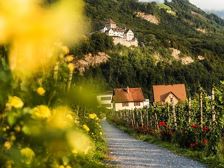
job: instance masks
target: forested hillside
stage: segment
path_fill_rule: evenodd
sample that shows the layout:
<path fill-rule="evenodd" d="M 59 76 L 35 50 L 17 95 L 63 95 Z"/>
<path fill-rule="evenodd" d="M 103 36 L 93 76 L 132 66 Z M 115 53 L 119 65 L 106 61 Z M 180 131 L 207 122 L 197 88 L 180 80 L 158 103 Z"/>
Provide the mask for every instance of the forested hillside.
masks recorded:
<path fill-rule="evenodd" d="M 85 77 L 100 79 L 106 83 L 107 90 L 116 87 L 123 87 L 127 86 L 134 87 L 142 87 L 150 98 L 151 85 L 155 84 L 172 83 L 177 83 L 182 82 L 186 84 L 189 92 L 193 94 L 201 86 L 209 92 L 213 84 L 218 85 L 220 80 L 224 80 L 224 21 L 213 14 L 208 14 L 195 6 L 190 4 L 188 0 L 174 0 L 171 2 L 165 2 L 165 4 L 158 4 L 154 2 L 150 3 L 140 3 L 135 0 L 86 0 L 86 12 L 91 24 L 91 32 L 95 32 L 103 27 L 106 20 L 110 18 L 114 20 L 120 27 L 126 27 L 132 29 L 139 41 L 139 47 L 135 48 L 127 48 L 119 45 L 115 46 L 111 43 L 111 39 L 100 33 L 93 34 L 80 45 L 76 47 L 73 51 L 77 56 L 91 52 L 105 51 L 110 57 L 110 61 L 104 64 L 99 67 L 93 68 L 86 72 Z M 135 12 L 142 12 L 147 15 L 152 15 L 159 20 L 159 24 L 154 24 L 137 16 Z M 185 64 L 181 61 L 184 58 L 191 58 L 194 62 Z M 171 52 L 175 50 L 179 52 L 180 59 L 176 59 Z"/>

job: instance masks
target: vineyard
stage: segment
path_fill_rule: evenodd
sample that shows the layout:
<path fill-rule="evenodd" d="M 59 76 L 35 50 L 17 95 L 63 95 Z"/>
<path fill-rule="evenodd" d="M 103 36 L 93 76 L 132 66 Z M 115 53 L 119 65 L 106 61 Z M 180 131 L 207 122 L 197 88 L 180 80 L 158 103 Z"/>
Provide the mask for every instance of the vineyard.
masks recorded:
<path fill-rule="evenodd" d="M 224 94 L 224 83 L 222 82 L 219 88 L 212 89 L 212 96 L 208 96 L 201 88 L 198 95 L 193 98 L 189 98 L 186 102 L 175 105 L 163 105 L 153 104 L 146 108 L 138 110 L 128 111 L 111 112 L 108 117 L 112 122 L 128 127 L 130 127 L 140 133 L 153 135 L 164 141 L 172 142 L 173 143 L 178 144 L 179 147 L 184 148 L 190 149 L 194 151 L 203 151 L 206 156 L 216 156 L 223 161 L 224 151 Z"/>

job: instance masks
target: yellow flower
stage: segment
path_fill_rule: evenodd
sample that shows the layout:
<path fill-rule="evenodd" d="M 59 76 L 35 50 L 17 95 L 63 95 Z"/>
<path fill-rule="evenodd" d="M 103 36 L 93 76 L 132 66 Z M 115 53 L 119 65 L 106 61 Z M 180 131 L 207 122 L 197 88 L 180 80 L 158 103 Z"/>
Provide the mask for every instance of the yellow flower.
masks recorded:
<path fill-rule="evenodd" d="M 45 90 L 43 87 L 39 87 L 39 89 L 38 87 L 36 91 L 40 96 L 44 96 L 46 91 Z"/>
<path fill-rule="evenodd" d="M 102 132 L 99 133 L 102 137 L 103 133 Z"/>
<path fill-rule="evenodd" d="M 66 46 L 61 46 L 62 51 L 66 54 L 70 53 L 69 52 L 69 48 Z"/>
<path fill-rule="evenodd" d="M 48 122 L 50 127 L 55 128 L 61 129 L 65 129 L 73 127 L 75 123 L 75 118 L 74 114 L 71 109 L 65 106 L 60 106 L 52 110 L 52 115 L 49 119 Z"/>
<path fill-rule="evenodd" d="M 64 168 L 73 168 L 69 165 L 68 165 Z"/>
<path fill-rule="evenodd" d="M 73 55 L 69 55 L 65 57 L 66 62 L 72 62 L 74 60 L 74 56 Z"/>
<path fill-rule="evenodd" d="M 26 164 L 30 164 L 35 156 L 35 155 L 34 151 L 30 148 L 26 147 L 27 148 L 24 148 L 20 150 L 20 154 L 24 157 L 24 161 Z"/>
<path fill-rule="evenodd" d="M 44 70 L 51 67 L 57 59 L 58 54 L 53 54 L 59 52 L 54 50 L 53 45 L 54 41 L 60 40 L 67 45 L 74 44 L 80 40 L 85 32 L 86 28 L 84 15 L 84 2 L 81 0 L 73 0 L 57 1 L 47 9 L 41 2 L 44 0 L 14 0 L 6 1 L 0 0 L 0 7 L 0 44 L 10 44 L 9 53 L 9 60 L 11 71 L 18 77 L 24 79 L 25 77 L 29 77 L 43 69 Z M 61 49 L 64 54 L 70 52 L 66 46 Z"/>
<path fill-rule="evenodd" d="M 47 119 L 51 116 L 51 112 L 49 108 L 48 107 L 44 105 L 42 105 L 35 107 L 32 111 L 32 117 L 35 119 Z"/>
<path fill-rule="evenodd" d="M 6 163 L 5 167 L 8 168 L 13 168 L 13 161 L 11 160 L 7 160 Z"/>
<path fill-rule="evenodd" d="M 97 117 L 98 116 L 94 113 L 90 113 L 92 114 L 89 114 L 89 118 L 92 119 L 96 119 Z"/>
<path fill-rule="evenodd" d="M 13 129 L 17 132 L 20 132 L 21 131 L 21 127 L 18 125 Z"/>
<path fill-rule="evenodd" d="M 18 97 L 14 96 L 12 96 L 14 97 L 10 96 L 8 101 L 6 105 L 7 107 L 22 108 L 24 104 L 22 100 Z"/>
<path fill-rule="evenodd" d="M 74 71 L 75 67 L 73 63 L 69 63 L 68 66 L 68 68 L 70 72 Z"/>
<path fill-rule="evenodd" d="M 6 141 L 3 146 L 4 146 L 4 149 L 5 147 L 8 151 L 12 146 L 12 143 L 8 141 Z"/>
<path fill-rule="evenodd" d="M 65 168 L 64 165 L 60 165 L 58 168 Z"/>
<path fill-rule="evenodd" d="M 78 131 L 70 131 L 72 132 L 68 132 L 66 138 L 67 136 L 67 141 L 69 145 L 71 148 L 71 150 L 73 154 L 87 154 L 88 152 L 94 148 L 93 144 L 88 137 L 84 134 Z"/>
<path fill-rule="evenodd" d="M 11 135 L 10 139 L 11 141 L 15 141 L 16 139 L 15 135 Z"/>
<path fill-rule="evenodd" d="M 90 131 L 89 127 L 85 124 L 83 125 L 83 129 L 87 131 L 88 133 Z"/>

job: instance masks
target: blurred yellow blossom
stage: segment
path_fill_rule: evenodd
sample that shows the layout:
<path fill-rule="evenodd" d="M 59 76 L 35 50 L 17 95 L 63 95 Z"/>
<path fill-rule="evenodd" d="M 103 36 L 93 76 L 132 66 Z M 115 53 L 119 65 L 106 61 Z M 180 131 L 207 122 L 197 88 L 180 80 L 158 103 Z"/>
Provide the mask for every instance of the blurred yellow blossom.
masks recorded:
<path fill-rule="evenodd" d="M 7 160 L 6 165 L 5 167 L 8 168 L 13 168 L 13 161 L 11 160 Z"/>
<path fill-rule="evenodd" d="M 89 127 L 85 124 L 84 123 L 83 128 L 84 130 L 88 132 L 90 131 Z"/>
<path fill-rule="evenodd" d="M 24 161 L 26 164 L 30 164 L 33 160 L 33 159 L 35 156 L 35 155 L 34 151 L 30 148 L 26 147 L 27 148 L 23 148 L 20 150 L 20 154 L 24 157 Z"/>
<path fill-rule="evenodd" d="M 35 119 L 47 119 L 51 116 L 51 112 L 49 108 L 45 105 L 41 105 L 39 106 L 38 106 L 33 109 L 32 110 L 32 117 Z"/>
<path fill-rule="evenodd" d="M 72 168 L 70 165 L 66 165 L 65 168 Z"/>
<path fill-rule="evenodd" d="M 18 97 L 14 96 L 10 96 L 8 101 L 6 105 L 7 107 L 22 108 L 24 105 L 23 101 Z"/>
<path fill-rule="evenodd" d="M 21 131 L 21 127 L 18 125 L 17 126 L 16 125 L 14 129 L 16 132 L 20 132 Z"/>
<path fill-rule="evenodd" d="M 90 113 L 92 114 L 89 114 L 89 118 L 92 119 L 96 119 L 97 117 L 98 116 L 94 113 Z"/>
<path fill-rule="evenodd" d="M 63 164 L 64 165 L 68 165 L 69 161 L 69 158 L 65 156 L 62 158 Z"/>
<path fill-rule="evenodd" d="M 73 55 L 69 55 L 65 57 L 65 61 L 68 62 L 72 62 L 74 60 L 74 56 Z"/>
<path fill-rule="evenodd" d="M 68 66 L 68 68 L 70 72 L 74 71 L 75 67 L 76 66 L 72 63 L 69 63 Z"/>
<path fill-rule="evenodd" d="M 66 129 L 71 127 L 74 126 L 76 118 L 74 115 L 74 114 L 69 107 L 65 106 L 59 106 L 52 110 L 52 115 L 49 119 L 49 126 L 53 128 Z"/>
<path fill-rule="evenodd" d="M 100 133 L 101 137 L 103 134 L 101 131 Z"/>
<path fill-rule="evenodd" d="M 68 132 L 67 137 L 68 144 L 70 145 L 72 153 L 75 154 L 86 154 L 95 147 L 93 145 L 92 143 L 88 137 L 84 134 L 78 131 L 70 131 L 72 132 Z"/>
<path fill-rule="evenodd" d="M 24 125 L 22 128 L 22 132 L 27 135 L 30 135 L 31 133 L 30 128 L 28 126 Z"/>
<path fill-rule="evenodd" d="M 11 141 L 15 141 L 16 139 L 15 135 L 11 135 L 10 138 Z"/>
<path fill-rule="evenodd" d="M 56 1 L 53 6 L 45 7 L 42 4 L 43 0 L 14 0 L 6 1 L 0 0 L 0 44 L 10 43 L 9 59 L 11 71 L 19 78 L 23 78 L 28 77 L 41 70 L 44 70 L 54 64 L 57 58 L 57 53 L 61 50 L 54 47 L 54 43 L 59 40 L 66 44 L 74 43 L 81 39 L 86 29 L 84 14 L 84 4 L 82 0 L 64 0 Z M 66 48 L 66 53 L 68 53 Z"/>
<path fill-rule="evenodd" d="M 39 87 L 39 89 L 38 87 L 36 91 L 37 93 L 38 94 L 41 96 L 44 96 L 46 91 L 45 90 L 43 87 Z"/>
<path fill-rule="evenodd" d="M 66 46 L 61 46 L 62 51 L 66 54 L 70 53 L 69 52 L 69 48 Z"/>
<path fill-rule="evenodd" d="M 12 143 L 8 141 L 6 141 L 3 146 L 4 146 L 4 149 L 5 147 L 8 151 L 12 146 Z"/>

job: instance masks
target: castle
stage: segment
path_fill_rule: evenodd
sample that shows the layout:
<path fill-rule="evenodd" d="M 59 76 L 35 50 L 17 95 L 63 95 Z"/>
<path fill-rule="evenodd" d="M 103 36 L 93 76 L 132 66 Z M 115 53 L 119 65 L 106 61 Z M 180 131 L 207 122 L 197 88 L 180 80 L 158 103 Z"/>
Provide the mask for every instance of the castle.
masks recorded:
<path fill-rule="evenodd" d="M 135 46 L 136 48 L 138 45 L 138 40 L 136 39 L 134 34 L 132 30 L 128 29 L 125 28 L 125 29 L 118 27 L 114 21 L 110 19 L 106 22 L 106 23 L 104 28 L 100 30 L 102 33 L 106 33 L 107 35 L 112 37 L 115 45 L 120 44 L 127 47 Z"/>

